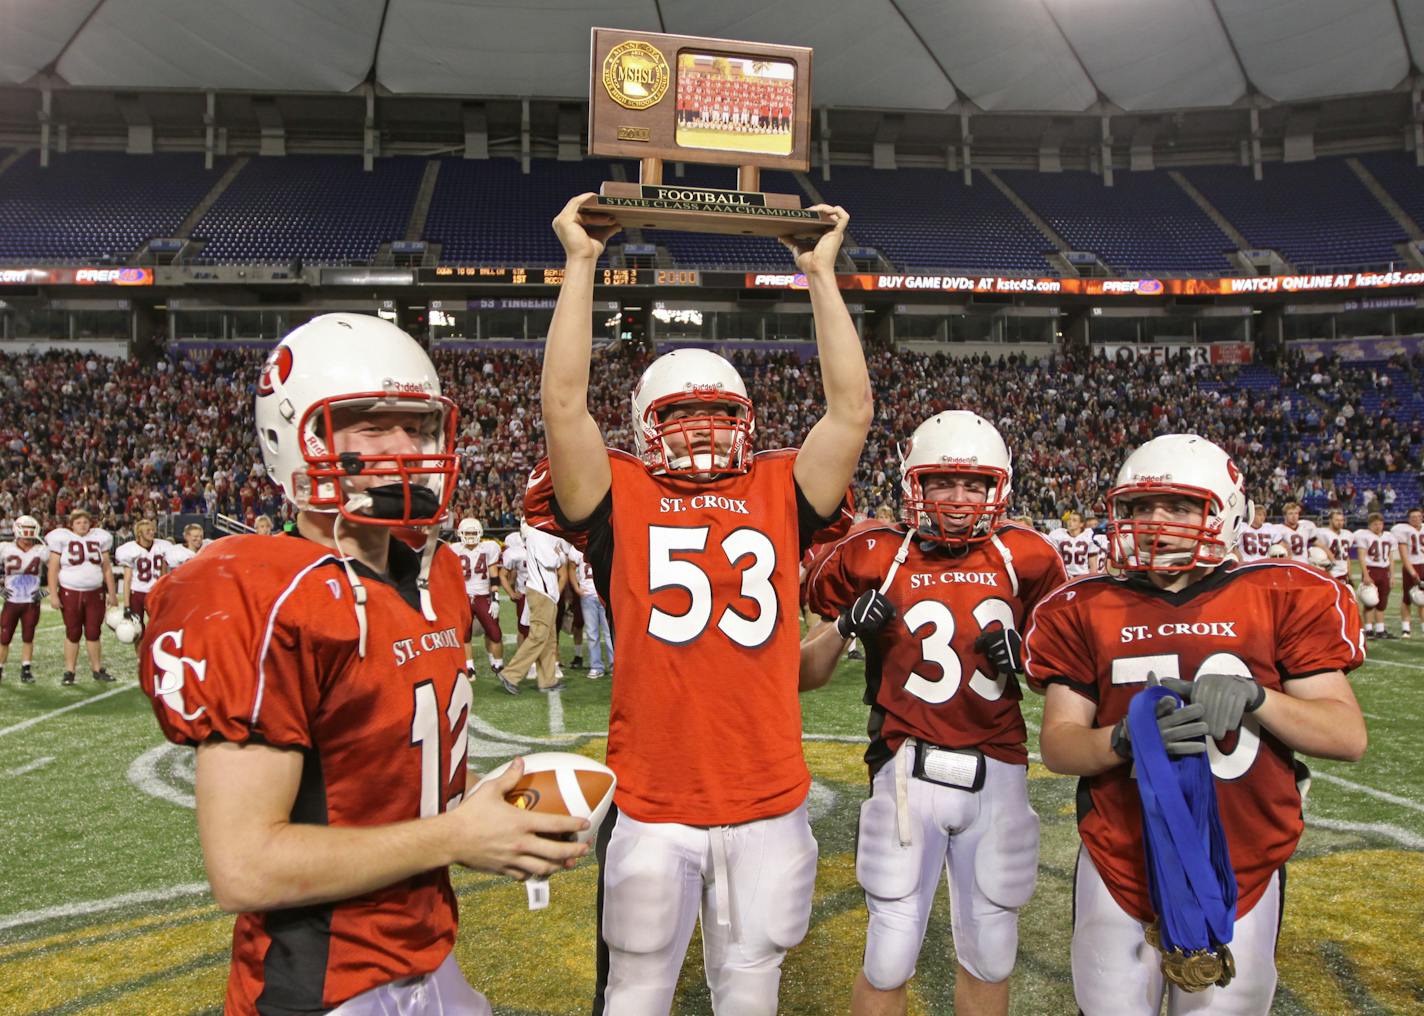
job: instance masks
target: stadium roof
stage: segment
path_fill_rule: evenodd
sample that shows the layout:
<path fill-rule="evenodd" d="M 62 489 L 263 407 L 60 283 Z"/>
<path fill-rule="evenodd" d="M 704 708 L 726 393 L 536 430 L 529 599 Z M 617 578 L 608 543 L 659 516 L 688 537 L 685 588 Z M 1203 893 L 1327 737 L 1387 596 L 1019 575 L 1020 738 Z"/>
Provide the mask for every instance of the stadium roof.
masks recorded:
<path fill-rule="evenodd" d="M 593 25 L 814 46 L 816 106 L 895 110 L 950 110 L 1077 112 L 1116 107 L 1130 112 L 1229 106 L 1252 94 L 1290 103 L 1395 89 L 1424 67 L 1424 0 L 717 0 L 205 0 L 0 0 L 0 84 L 24 85 L 46 74 L 75 87 L 346 93 L 371 80 L 390 94 L 583 100 L 587 97 L 589 30 Z"/>

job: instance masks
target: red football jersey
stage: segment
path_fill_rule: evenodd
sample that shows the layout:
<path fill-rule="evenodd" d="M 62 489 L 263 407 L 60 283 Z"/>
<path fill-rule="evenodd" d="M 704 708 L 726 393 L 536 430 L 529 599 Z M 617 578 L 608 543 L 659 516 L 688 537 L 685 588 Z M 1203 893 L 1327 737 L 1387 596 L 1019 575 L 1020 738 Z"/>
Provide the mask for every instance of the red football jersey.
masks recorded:
<path fill-rule="evenodd" d="M 1315 568 L 1282 562 L 1223 565 L 1205 579 L 1178 593 L 1161 592 L 1141 582 L 1103 576 L 1088 577 L 1063 587 L 1034 609 L 1025 643 L 1025 665 L 1030 686 L 1039 691 L 1058 681 L 1096 704 L 1096 726 L 1111 727 L 1126 715 L 1131 698 L 1147 686 L 1148 674 L 1192 680 L 1199 673 L 1224 672 L 1249 676 L 1268 689 L 1282 690 L 1285 682 L 1337 670 L 1348 672 L 1364 662 L 1364 643 L 1356 610 L 1348 590 Z M 1238 882 L 1238 916 L 1250 912 L 1274 874 L 1292 854 L 1303 830 L 1303 820 L 1292 751 L 1247 715 L 1239 731 L 1208 745 L 1222 822 Z M 1139 920 L 1152 921 L 1142 841 L 1141 805 L 1126 763 L 1079 783 L 1079 834 L 1116 902 Z"/>
<path fill-rule="evenodd" d="M 546 461 L 535 467 L 525 498 L 525 521 L 583 545 L 598 588 L 609 608 L 619 656 L 612 687 L 607 763 L 619 777 L 614 803 L 633 819 L 704 826 L 736 824 L 788 813 L 804 800 L 811 780 L 802 755 L 799 699 L 799 558 L 822 527 L 850 520 L 848 504 L 832 521 L 818 519 L 799 493 L 793 477 L 794 449 L 756 453 L 747 472 L 705 483 L 651 474 L 638 458 L 610 449 L 611 490 L 600 509 L 576 531 L 558 520 Z"/>
<path fill-rule="evenodd" d="M 1022 693 L 1016 680 L 999 678 L 985 656 L 972 647 L 984 630 L 998 626 L 1021 630 L 1028 611 L 1065 581 L 1064 565 L 1053 544 L 1033 530 L 1009 523 L 996 530 L 994 539 L 953 552 L 941 544 L 911 540 L 906 558 L 885 593 L 899 613 L 866 647 L 867 698 L 871 705 L 869 731 L 872 742 L 865 759 L 873 771 L 891 757 L 907 737 L 951 748 L 980 748 L 986 755 L 1011 764 L 1027 764 L 1026 731 L 1019 705 Z M 824 618 L 835 618 L 868 589 L 880 588 L 908 531 L 903 524 L 867 521 L 817 557 L 808 579 L 810 607 Z"/>
<path fill-rule="evenodd" d="M 431 562 L 430 589 L 438 620 L 427 622 L 417 606 L 418 555 L 392 540 L 392 584 L 366 573 L 367 655 L 359 658 L 357 620 L 351 586 L 337 557 L 325 547 L 298 537 L 237 536 L 223 539 L 156 584 L 147 601 L 150 616 L 139 652 L 141 682 L 167 739 L 194 747 L 211 738 L 301 749 L 306 762 L 291 821 L 338 826 L 368 826 L 430 817 L 460 802 L 466 786 L 466 728 L 471 706 L 462 635 L 472 622 L 459 566 L 447 547 L 440 547 Z M 337 902 L 237 917 L 226 1012 L 322 1011 L 374 986 L 435 970 L 453 947 L 458 912 L 446 868 L 437 868 L 375 892 Z"/>

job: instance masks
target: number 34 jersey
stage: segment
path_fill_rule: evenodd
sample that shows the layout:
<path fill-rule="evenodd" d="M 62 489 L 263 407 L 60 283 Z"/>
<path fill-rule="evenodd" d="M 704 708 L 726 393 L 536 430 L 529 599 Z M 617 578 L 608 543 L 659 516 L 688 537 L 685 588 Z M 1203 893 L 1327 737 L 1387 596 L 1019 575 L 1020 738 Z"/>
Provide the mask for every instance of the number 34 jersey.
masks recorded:
<path fill-rule="evenodd" d="M 985 630 L 1004 627 L 1022 631 L 1028 610 L 1066 580 L 1063 562 L 1051 542 L 1032 530 L 1011 523 L 996 529 L 993 540 L 976 543 L 956 553 L 941 545 L 912 538 L 907 556 L 885 593 L 898 613 L 866 647 L 867 702 L 871 707 L 867 761 L 873 771 L 891 757 L 907 737 L 945 747 L 981 749 L 988 756 L 1010 764 L 1027 765 L 1026 731 L 1019 705 L 1022 694 L 1016 680 L 998 677 L 986 656 L 974 649 L 974 642 Z M 846 538 L 821 551 L 807 576 L 809 606 L 824 619 L 835 618 L 868 589 L 880 589 L 904 540 L 907 527 L 872 521 L 860 524 Z"/>
<path fill-rule="evenodd" d="M 428 622 L 417 606 L 418 554 L 394 539 L 391 543 L 390 582 L 360 568 L 366 593 L 367 649 L 360 657 L 352 586 L 333 551 L 293 536 L 233 536 L 217 542 L 180 569 L 158 581 L 148 599 L 150 616 L 139 651 L 140 681 L 168 740 L 195 746 L 212 739 L 300 750 L 304 765 L 291 821 L 330 826 L 369 826 L 430 817 L 459 803 L 466 788 L 466 729 L 471 703 L 463 643 L 471 622 L 459 564 L 447 547 L 437 548 L 428 582 L 437 620 Z M 434 869 L 354 899 L 264 913 L 244 913 L 236 919 L 227 1011 L 322 1011 L 376 985 L 434 970 L 451 950 L 456 933 L 456 904 L 445 867 Z"/>
<path fill-rule="evenodd" d="M 1290 682 L 1333 671 L 1348 672 L 1364 663 L 1364 643 L 1350 590 L 1314 568 L 1291 563 L 1224 564 L 1198 583 L 1174 594 L 1121 578 L 1091 577 L 1064 586 L 1034 610 L 1025 642 L 1025 666 L 1031 688 L 1041 692 L 1059 682 L 1096 705 L 1095 727 L 1111 727 L 1126 715 L 1131 698 L 1148 686 L 1149 675 L 1190 680 L 1204 673 L 1232 673 L 1250 677 L 1263 686 L 1280 692 Z M 1295 848 L 1304 826 L 1292 751 L 1248 715 L 1237 732 L 1207 743 L 1220 813 L 1238 883 L 1238 916 L 1248 913 Z M 1128 763 L 1079 781 L 1080 837 L 1113 897 L 1125 911 L 1146 922 L 1153 918 L 1146 882 L 1140 799 Z"/>
<path fill-rule="evenodd" d="M 788 813 L 804 801 L 811 780 L 802 754 L 799 698 L 799 559 L 817 531 L 844 518 L 819 519 L 801 495 L 793 477 L 794 449 L 756 453 L 748 472 L 704 483 L 650 474 L 638 458 L 610 449 L 611 489 L 601 507 L 576 530 L 558 518 L 546 462 L 537 466 L 525 495 L 526 521 L 586 547 L 596 586 L 609 607 L 619 657 L 612 686 L 607 762 L 617 775 L 616 806 L 635 820 L 707 826 L 737 824 Z"/>

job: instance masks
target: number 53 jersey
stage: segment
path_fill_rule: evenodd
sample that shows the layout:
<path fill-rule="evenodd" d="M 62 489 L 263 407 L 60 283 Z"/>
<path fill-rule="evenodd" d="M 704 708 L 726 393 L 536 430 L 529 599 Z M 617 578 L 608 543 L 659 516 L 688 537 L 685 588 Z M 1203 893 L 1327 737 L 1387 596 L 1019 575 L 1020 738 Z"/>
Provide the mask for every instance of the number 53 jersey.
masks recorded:
<path fill-rule="evenodd" d="M 576 530 L 558 516 L 546 462 L 536 467 L 525 495 L 526 521 L 585 546 L 597 589 L 609 607 L 618 660 L 612 685 L 607 763 L 619 777 L 614 803 L 634 820 L 703 826 L 730 825 L 787 814 L 804 801 L 811 781 L 802 754 L 799 698 L 799 560 L 818 530 L 850 517 L 847 507 L 833 519 L 820 519 L 802 497 L 793 477 L 794 449 L 756 453 L 747 472 L 704 483 L 650 474 L 638 458 L 610 449 L 611 488 L 601 507 Z"/>
<path fill-rule="evenodd" d="M 1064 566 L 1055 547 L 1039 533 L 1011 523 L 997 528 L 993 538 L 956 550 L 912 538 L 905 559 L 885 593 L 898 613 L 866 646 L 866 701 L 870 706 L 868 763 L 873 773 L 897 751 L 907 736 L 946 748 L 979 748 L 988 756 L 1010 764 L 1027 765 L 1026 731 L 1019 705 L 1022 693 L 1016 680 L 998 676 L 986 657 L 973 644 L 984 631 L 1003 627 L 1022 631 L 1028 610 L 1066 580 Z M 821 551 L 807 573 L 808 605 L 823 618 L 834 619 L 868 589 L 878 589 L 892 568 L 907 531 L 904 526 L 871 521 L 858 525 L 845 539 Z"/>
<path fill-rule="evenodd" d="M 358 627 L 351 585 L 337 557 L 325 547 L 298 537 L 233 536 L 218 541 L 179 570 L 159 580 L 148 598 L 150 616 L 139 651 L 140 681 L 167 739 L 194 747 L 212 739 L 293 749 L 302 752 L 303 769 L 290 820 L 329 826 L 371 826 L 430 817 L 455 806 L 465 793 L 467 728 L 471 702 L 463 642 L 472 622 L 459 565 L 447 547 L 436 548 L 428 584 L 437 619 L 429 622 L 418 609 L 418 553 L 392 539 L 389 582 L 362 568 L 368 628 L 366 655 L 358 654 Z M 227 1012 L 320 1012 L 376 985 L 435 970 L 453 948 L 457 906 L 445 867 L 433 869 L 353 899 L 262 913 L 244 913 L 236 919 Z"/>
<path fill-rule="evenodd" d="M 1174 594 L 1122 578 L 1092 577 L 1065 585 L 1034 610 L 1025 642 L 1025 665 L 1030 686 L 1040 692 L 1057 682 L 1096 704 L 1095 727 L 1111 727 L 1126 715 L 1131 698 L 1148 686 L 1149 675 L 1190 680 L 1204 673 L 1230 673 L 1250 677 L 1265 688 L 1281 691 L 1290 682 L 1333 671 L 1348 672 L 1364 663 L 1364 642 L 1350 590 L 1313 568 L 1279 561 L 1223 565 L 1192 586 Z M 1247 714 L 1239 730 L 1207 745 L 1222 821 L 1238 883 L 1238 917 L 1251 911 L 1274 873 L 1292 855 L 1304 826 L 1292 751 Z M 1146 883 L 1140 800 L 1128 764 L 1079 781 L 1078 808 L 1080 837 L 1113 897 L 1124 910 L 1144 922 L 1154 919 Z"/>

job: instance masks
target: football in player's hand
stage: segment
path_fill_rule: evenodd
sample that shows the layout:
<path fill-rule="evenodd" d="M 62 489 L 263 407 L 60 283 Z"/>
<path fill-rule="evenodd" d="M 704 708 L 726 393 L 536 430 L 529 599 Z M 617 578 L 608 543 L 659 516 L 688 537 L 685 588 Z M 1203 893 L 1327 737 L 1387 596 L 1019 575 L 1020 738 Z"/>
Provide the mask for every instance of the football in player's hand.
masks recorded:
<path fill-rule="evenodd" d="M 577 754 L 566 752 L 541 752 L 524 756 L 524 773 L 505 797 L 508 803 L 525 810 L 586 818 L 590 828 L 573 836 L 577 842 L 588 842 L 594 837 L 611 804 L 617 776 L 606 765 Z M 504 764 L 482 777 L 477 786 L 499 778 L 511 763 Z"/>

